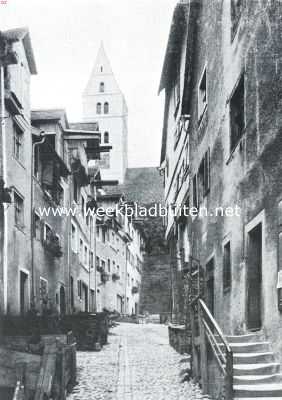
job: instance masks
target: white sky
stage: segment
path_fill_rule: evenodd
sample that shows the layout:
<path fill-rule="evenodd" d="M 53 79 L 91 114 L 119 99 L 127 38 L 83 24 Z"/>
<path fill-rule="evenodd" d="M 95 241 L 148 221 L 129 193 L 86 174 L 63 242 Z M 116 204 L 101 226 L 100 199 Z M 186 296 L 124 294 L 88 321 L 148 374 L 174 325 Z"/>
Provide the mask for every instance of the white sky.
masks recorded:
<path fill-rule="evenodd" d="M 66 109 L 69 121 L 81 120 L 81 97 L 95 60 L 98 49 L 102 40 L 121 90 L 124 92 L 129 110 L 129 167 L 159 165 L 163 111 L 163 96 L 157 97 L 158 86 L 173 10 L 177 0 L 7 0 L 7 5 L 0 5 L 0 30 L 22 26 L 29 26 L 38 71 L 38 75 L 32 77 L 31 100 L 33 108 L 49 108 L 62 107 Z"/>

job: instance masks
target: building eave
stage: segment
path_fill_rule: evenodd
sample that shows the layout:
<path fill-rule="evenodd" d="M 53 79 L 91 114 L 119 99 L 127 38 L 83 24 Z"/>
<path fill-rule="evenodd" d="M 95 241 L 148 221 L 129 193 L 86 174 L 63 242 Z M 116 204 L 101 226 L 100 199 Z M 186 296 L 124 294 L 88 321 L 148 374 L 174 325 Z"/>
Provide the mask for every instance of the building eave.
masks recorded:
<path fill-rule="evenodd" d="M 186 12 L 188 5 L 184 3 L 178 3 L 175 8 L 172 19 L 166 51 L 162 70 L 159 88 L 158 93 L 159 93 L 165 88 L 166 88 L 170 80 L 171 72 L 180 55 L 182 42 L 184 36 L 186 24 Z"/>
<path fill-rule="evenodd" d="M 30 73 L 34 75 L 37 74 L 37 69 L 33 50 L 30 37 L 29 31 L 27 27 L 23 27 L 23 28 L 12 29 L 8 30 L 2 32 L 3 37 L 8 41 L 11 43 L 22 41 L 26 55 L 26 56 L 30 71 Z"/>

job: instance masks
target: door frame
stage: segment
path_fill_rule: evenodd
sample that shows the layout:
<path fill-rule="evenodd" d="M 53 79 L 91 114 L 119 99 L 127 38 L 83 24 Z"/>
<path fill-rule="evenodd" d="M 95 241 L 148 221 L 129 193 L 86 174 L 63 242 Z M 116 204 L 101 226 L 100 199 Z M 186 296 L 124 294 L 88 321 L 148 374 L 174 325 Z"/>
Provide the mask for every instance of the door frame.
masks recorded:
<path fill-rule="evenodd" d="M 22 267 L 20 267 L 18 271 L 18 304 L 19 314 L 21 314 L 21 276 L 21 272 L 22 272 L 27 275 L 27 293 L 28 297 L 27 302 L 28 309 L 26 310 L 29 311 L 30 310 L 31 302 L 30 283 L 30 271 Z"/>
<path fill-rule="evenodd" d="M 213 261 L 213 273 L 214 285 L 213 306 L 213 317 L 215 317 L 215 307 L 216 303 L 215 298 L 216 289 L 215 284 L 216 281 L 215 276 L 215 260 L 216 260 L 215 256 L 215 252 L 213 251 L 205 261 L 205 293 L 206 295 L 207 285 L 207 267 L 210 262 Z"/>
<path fill-rule="evenodd" d="M 263 268 L 265 260 L 265 210 L 263 210 L 258 214 L 249 222 L 245 226 L 245 247 L 244 251 L 246 263 L 245 280 L 245 322 L 247 331 L 254 331 L 250 329 L 249 330 L 247 321 L 248 319 L 248 260 L 249 238 L 249 234 L 257 225 L 261 224 L 261 239 L 262 243 L 261 252 L 261 326 L 260 331 L 263 327 L 264 323 L 264 301 L 263 290 L 264 276 L 264 272 Z"/>

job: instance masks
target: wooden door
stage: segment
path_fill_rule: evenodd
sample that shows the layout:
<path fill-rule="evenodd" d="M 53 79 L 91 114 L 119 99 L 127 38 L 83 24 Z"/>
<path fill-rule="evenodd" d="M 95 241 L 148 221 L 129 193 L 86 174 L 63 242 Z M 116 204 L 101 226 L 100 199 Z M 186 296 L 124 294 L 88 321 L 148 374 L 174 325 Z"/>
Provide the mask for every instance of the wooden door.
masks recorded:
<path fill-rule="evenodd" d="M 247 325 L 248 329 L 253 330 L 260 330 L 262 323 L 261 311 L 262 307 L 262 227 L 259 223 L 255 228 L 248 233 L 247 279 Z"/>

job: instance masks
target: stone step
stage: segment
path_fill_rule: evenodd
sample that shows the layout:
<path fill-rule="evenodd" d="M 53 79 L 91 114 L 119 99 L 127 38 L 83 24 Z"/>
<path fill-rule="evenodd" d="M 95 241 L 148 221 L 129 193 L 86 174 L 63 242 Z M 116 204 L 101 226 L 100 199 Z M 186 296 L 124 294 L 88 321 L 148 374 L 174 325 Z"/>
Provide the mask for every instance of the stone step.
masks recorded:
<path fill-rule="evenodd" d="M 237 385 L 247 385 L 251 384 L 274 383 L 281 383 L 282 381 L 282 374 L 271 374 L 269 375 L 250 375 L 234 376 L 234 384 Z"/>
<path fill-rule="evenodd" d="M 270 363 L 274 361 L 274 353 L 272 352 L 263 352 L 261 353 L 235 353 L 233 357 L 234 363 L 235 364 L 247 364 L 266 363 Z"/>
<path fill-rule="evenodd" d="M 234 400 L 254 400 L 254 397 L 234 397 Z M 259 400 L 277 400 L 277 397 L 259 397 Z"/>
<path fill-rule="evenodd" d="M 248 342 L 246 343 L 230 343 L 230 346 L 234 354 L 239 353 L 259 353 L 268 352 L 272 349 L 269 342 Z M 220 344 L 220 347 L 222 348 L 225 346 L 222 344 Z"/>
<path fill-rule="evenodd" d="M 234 397 L 238 397 L 240 398 L 245 397 L 254 398 L 269 397 L 280 398 L 281 400 L 282 394 L 282 384 L 275 383 L 271 383 L 269 384 L 263 384 L 241 385 L 234 385 Z"/>
<path fill-rule="evenodd" d="M 237 335 L 227 335 L 225 336 L 226 340 L 230 343 L 242 343 L 257 342 L 264 341 L 264 339 L 261 333 L 249 333 L 251 334 Z"/>
<path fill-rule="evenodd" d="M 234 364 L 234 376 L 259 375 L 268 375 L 275 374 L 280 372 L 280 364 L 278 363 L 272 362 L 274 363 L 266 363 L 244 364 Z"/>

